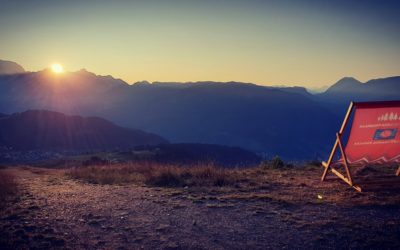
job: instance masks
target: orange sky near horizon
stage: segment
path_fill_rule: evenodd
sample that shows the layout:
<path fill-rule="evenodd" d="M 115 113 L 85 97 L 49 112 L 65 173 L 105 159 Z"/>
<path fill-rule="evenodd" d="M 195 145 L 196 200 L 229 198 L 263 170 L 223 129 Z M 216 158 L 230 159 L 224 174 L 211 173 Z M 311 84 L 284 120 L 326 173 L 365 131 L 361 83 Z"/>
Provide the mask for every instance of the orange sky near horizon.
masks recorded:
<path fill-rule="evenodd" d="M 233 81 L 250 82 L 262 85 L 295 85 L 314 88 L 330 85 L 345 76 L 351 76 L 363 81 L 376 78 L 400 75 L 400 44 L 399 19 L 392 10 L 395 6 L 380 5 L 375 1 L 365 1 L 362 5 L 350 4 L 344 0 L 329 4 L 303 0 L 294 3 L 290 1 L 263 1 L 251 0 L 246 4 L 240 1 L 95 1 L 70 1 L 66 2 L 52 1 L 37 1 L 30 3 L 21 0 L 7 1 L 0 0 L 0 28 L 2 35 L 0 59 L 16 61 L 29 71 L 39 71 L 56 61 L 62 64 L 66 71 L 75 71 L 84 68 L 99 75 L 111 75 L 130 83 L 143 80 L 151 81 Z"/>

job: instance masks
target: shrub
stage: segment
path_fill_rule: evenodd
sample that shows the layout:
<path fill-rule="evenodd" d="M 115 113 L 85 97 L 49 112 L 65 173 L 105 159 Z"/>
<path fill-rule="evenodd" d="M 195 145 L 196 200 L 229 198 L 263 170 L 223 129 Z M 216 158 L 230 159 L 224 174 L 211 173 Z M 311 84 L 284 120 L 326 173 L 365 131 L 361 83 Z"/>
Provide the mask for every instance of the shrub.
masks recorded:
<path fill-rule="evenodd" d="M 264 169 L 275 169 L 282 168 L 286 166 L 285 164 L 279 156 L 275 156 L 270 160 L 265 160 L 261 162 L 260 167 Z"/>
<path fill-rule="evenodd" d="M 281 168 L 285 166 L 284 162 L 283 162 L 279 156 L 275 156 L 271 161 L 271 164 L 273 168 Z"/>

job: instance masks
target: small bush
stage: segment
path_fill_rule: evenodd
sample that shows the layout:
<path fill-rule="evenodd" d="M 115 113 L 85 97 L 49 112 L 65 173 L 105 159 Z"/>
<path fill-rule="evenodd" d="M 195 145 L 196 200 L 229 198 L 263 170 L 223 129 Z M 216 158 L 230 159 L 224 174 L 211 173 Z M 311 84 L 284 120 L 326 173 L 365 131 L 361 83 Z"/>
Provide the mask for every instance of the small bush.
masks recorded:
<path fill-rule="evenodd" d="M 277 169 L 282 168 L 287 166 L 289 166 L 285 164 L 279 156 L 275 156 L 270 160 L 265 160 L 261 162 L 260 167 L 263 169 Z"/>
<path fill-rule="evenodd" d="M 284 162 L 283 162 L 279 156 L 275 156 L 271 161 L 271 164 L 273 168 L 281 168 L 285 166 Z"/>
<path fill-rule="evenodd" d="M 13 196 L 17 195 L 18 191 L 18 186 L 14 176 L 4 171 L 0 171 L 0 207 L 4 206 Z"/>

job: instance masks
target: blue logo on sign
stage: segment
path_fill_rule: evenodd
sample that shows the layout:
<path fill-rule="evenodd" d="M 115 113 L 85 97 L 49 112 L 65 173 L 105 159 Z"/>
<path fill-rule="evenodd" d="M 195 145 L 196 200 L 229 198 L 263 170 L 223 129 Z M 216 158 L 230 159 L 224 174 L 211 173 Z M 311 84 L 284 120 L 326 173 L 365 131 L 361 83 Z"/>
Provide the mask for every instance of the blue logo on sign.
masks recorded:
<path fill-rule="evenodd" d="M 393 139 L 395 138 L 397 133 L 397 129 L 395 128 L 391 129 L 377 129 L 375 132 L 373 139 L 376 140 L 388 140 Z"/>

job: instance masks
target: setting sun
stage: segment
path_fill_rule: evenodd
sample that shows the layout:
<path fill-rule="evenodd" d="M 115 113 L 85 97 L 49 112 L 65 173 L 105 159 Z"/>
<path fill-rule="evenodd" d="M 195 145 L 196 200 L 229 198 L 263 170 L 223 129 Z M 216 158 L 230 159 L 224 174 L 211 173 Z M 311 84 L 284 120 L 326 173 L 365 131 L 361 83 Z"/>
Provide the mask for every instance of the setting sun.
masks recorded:
<path fill-rule="evenodd" d="M 62 73 L 64 70 L 62 65 L 58 63 L 55 63 L 51 65 L 51 68 L 53 72 L 59 74 L 57 73 Z"/>

